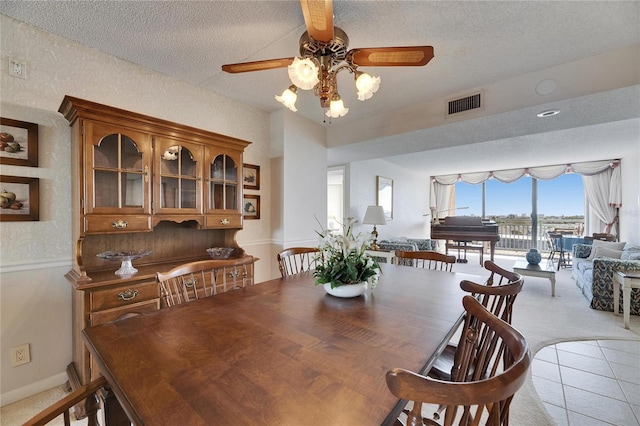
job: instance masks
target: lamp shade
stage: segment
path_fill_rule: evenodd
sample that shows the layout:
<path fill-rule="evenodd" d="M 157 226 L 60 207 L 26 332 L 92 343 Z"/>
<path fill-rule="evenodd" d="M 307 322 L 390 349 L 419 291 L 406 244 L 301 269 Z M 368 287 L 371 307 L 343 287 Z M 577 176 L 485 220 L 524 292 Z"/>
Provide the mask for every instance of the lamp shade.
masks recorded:
<path fill-rule="evenodd" d="M 363 224 L 382 225 L 386 224 L 386 221 L 383 206 L 372 205 L 368 206 L 364 217 Z"/>

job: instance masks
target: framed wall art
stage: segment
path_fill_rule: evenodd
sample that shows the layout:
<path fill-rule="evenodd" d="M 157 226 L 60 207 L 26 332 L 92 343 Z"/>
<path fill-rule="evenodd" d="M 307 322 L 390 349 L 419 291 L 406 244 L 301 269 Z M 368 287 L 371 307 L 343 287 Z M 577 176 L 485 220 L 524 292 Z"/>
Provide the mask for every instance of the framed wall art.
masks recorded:
<path fill-rule="evenodd" d="M 243 164 L 243 189 L 249 189 L 260 190 L 260 166 L 256 165 L 247 164 Z"/>
<path fill-rule="evenodd" d="M 243 213 L 244 219 L 260 219 L 260 195 L 244 195 L 243 200 Z"/>
<path fill-rule="evenodd" d="M 393 180 L 385 177 L 377 176 L 377 186 L 376 201 L 377 205 L 382 206 L 384 211 L 386 221 L 393 219 Z"/>
<path fill-rule="evenodd" d="M 37 167 L 38 165 L 38 124 L 26 122 L 0 117 L 0 164 Z"/>
<path fill-rule="evenodd" d="M 17 221 L 39 221 L 39 179 L 35 178 L 0 175 L 0 222 Z"/>

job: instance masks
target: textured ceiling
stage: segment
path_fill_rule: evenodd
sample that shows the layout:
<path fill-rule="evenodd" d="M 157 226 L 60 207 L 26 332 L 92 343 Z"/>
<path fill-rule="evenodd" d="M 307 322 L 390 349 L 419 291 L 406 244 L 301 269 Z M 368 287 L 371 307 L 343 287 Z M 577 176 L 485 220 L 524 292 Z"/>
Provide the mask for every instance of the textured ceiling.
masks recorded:
<path fill-rule="evenodd" d="M 346 31 L 350 39 L 350 47 L 376 47 L 414 45 L 432 45 L 436 56 L 427 66 L 363 68 L 367 72 L 381 77 L 381 88 L 371 99 L 364 102 L 357 101 L 352 76 L 346 72 L 339 74 L 340 93 L 350 113 L 326 126 L 344 130 L 374 116 L 384 120 L 390 112 L 459 94 L 586 58 L 597 56 L 616 49 L 640 43 L 640 2 L 524 1 L 501 2 L 415 1 L 334 1 L 335 25 Z M 1 0 L 0 13 L 115 56 L 270 112 L 282 108 L 273 98 L 290 84 L 285 69 L 280 69 L 232 75 L 221 71 L 222 64 L 295 56 L 298 52 L 298 39 L 305 29 L 299 1 L 15 1 Z M 521 135 L 491 134 L 495 123 L 477 123 L 471 128 L 459 125 L 456 139 L 462 143 L 475 143 Z M 343 146 L 334 150 L 332 164 L 367 157 L 376 159 L 375 146 L 384 144 L 374 140 L 368 146 L 346 142 L 360 148 L 350 150 Z M 311 92 L 299 91 L 297 106 L 300 114 L 319 123 L 324 119 L 318 100 Z M 582 114 L 580 118 L 549 129 L 538 123 L 528 133 L 558 130 L 601 122 L 597 115 Z M 428 137 L 435 130 L 423 128 L 394 138 L 400 147 L 411 144 L 411 140 Z M 620 115 L 614 114 L 607 121 L 627 120 L 638 116 L 636 100 L 631 99 Z M 524 112 L 528 106 L 545 104 L 539 100 L 511 109 Z M 426 149 L 414 147 L 403 152 L 415 152 Z M 575 93 L 565 87 L 558 87 L 568 93 Z M 402 152 L 392 152 L 385 155 L 398 155 Z M 486 131 L 486 138 L 477 136 Z M 510 121 L 519 119 L 511 114 Z M 559 116 L 555 123 L 565 119 Z"/>

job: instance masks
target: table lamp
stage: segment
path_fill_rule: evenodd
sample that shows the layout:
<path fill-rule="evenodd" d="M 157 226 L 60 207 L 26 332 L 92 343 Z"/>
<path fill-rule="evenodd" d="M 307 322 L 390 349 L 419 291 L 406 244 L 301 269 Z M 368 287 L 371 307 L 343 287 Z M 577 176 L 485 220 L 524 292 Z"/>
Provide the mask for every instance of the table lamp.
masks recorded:
<path fill-rule="evenodd" d="M 383 206 L 375 205 L 368 206 L 364 217 L 363 224 L 370 224 L 374 225 L 372 233 L 373 241 L 370 247 L 371 250 L 379 250 L 377 243 L 378 231 L 377 233 L 376 225 L 382 225 L 386 224 L 386 221 Z"/>

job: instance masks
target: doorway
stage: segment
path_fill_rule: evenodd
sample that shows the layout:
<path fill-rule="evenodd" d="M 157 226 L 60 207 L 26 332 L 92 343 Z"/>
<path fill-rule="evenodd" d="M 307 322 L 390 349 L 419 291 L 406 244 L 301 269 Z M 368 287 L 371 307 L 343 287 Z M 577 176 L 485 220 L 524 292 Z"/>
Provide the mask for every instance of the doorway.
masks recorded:
<path fill-rule="evenodd" d="M 344 196 L 345 167 L 342 166 L 329 168 L 327 174 L 327 229 L 331 230 L 336 233 L 341 233 L 343 229 L 341 223 L 343 222 L 344 214 L 344 207 L 345 203 Z"/>

